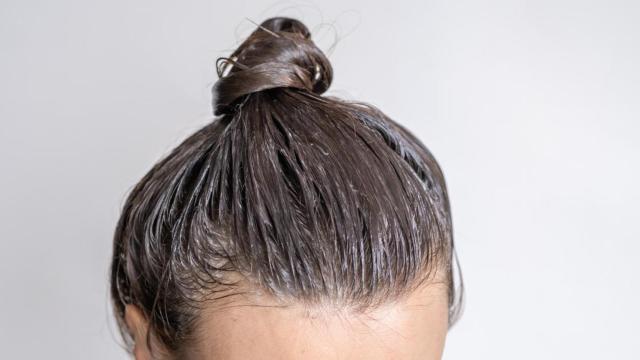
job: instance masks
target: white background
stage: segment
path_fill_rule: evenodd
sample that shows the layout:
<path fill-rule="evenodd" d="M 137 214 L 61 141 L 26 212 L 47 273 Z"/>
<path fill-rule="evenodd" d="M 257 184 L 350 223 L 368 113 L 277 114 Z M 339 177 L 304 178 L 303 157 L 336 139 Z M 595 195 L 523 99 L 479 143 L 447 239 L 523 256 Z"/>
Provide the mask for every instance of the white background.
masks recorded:
<path fill-rule="evenodd" d="M 245 17 L 259 22 L 272 15 L 297 16 L 313 29 L 319 46 L 328 51 L 336 32 L 340 40 L 330 57 L 336 73 L 330 94 L 371 102 L 416 133 L 435 154 L 444 170 L 451 195 L 456 238 L 468 293 L 464 318 L 450 331 L 444 359 L 640 359 L 639 217 L 640 189 L 640 4 L 636 1 L 555 0 L 551 1 L 320 1 L 316 2 L 232 1 L 71 0 L 49 1 L 3 0 L 0 6 L 0 230 L 0 359 L 125 359 L 111 318 L 107 285 L 112 232 L 126 193 L 160 156 L 211 119 L 209 89 L 215 80 L 214 61 L 230 52 L 254 27 Z"/>

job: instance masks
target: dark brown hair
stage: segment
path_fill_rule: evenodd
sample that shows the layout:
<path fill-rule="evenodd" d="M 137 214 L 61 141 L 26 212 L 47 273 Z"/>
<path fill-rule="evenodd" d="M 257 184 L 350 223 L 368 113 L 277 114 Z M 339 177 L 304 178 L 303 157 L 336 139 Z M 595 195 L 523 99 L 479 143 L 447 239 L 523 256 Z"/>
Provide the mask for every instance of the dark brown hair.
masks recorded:
<path fill-rule="evenodd" d="M 462 287 L 454 285 L 455 261 L 450 210 L 444 177 L 434 157 L 414 135 L 372 105 L 321 95 L 331 84 L 333 73 L 329 60 L 313 43 L 307 27 L 293 18 L 272 18 L 263 22 L 229 57 L 219 59 L 218 80 L 213 88 L 215 119 L 182 142 L 147 173 L 129 193 L 115 231 L 111 276 L 111 291 L 116 317 L 128 346 L 132 340 L 123 322 L 126 303 L 138 305 L 150 322 L 150 331 L 169 352 L 177 352 L 191 334 L 203 299 L 214 300 L 234 287 L 230 274 L 240 274 L 254 286 L 278 298 L 313 304 L 329 301 L 358 309 L 369 308 L 408 293 L 437 269 L 444 269 L 449 293 L 450 325 L 458 316 Z"/>

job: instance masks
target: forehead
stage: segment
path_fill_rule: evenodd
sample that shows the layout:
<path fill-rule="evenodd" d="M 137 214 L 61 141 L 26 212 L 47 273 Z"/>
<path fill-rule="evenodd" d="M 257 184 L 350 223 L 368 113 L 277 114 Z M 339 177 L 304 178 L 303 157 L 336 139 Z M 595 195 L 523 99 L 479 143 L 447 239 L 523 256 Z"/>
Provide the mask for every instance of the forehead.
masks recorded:
<path fill-rule="evenodd" d="M 440 284 L 424 285 L 396 302 L 384 305 L 363 313 L 355 313 L 332 307 L 311 307 L 300 304 L 284 305 L 263 296 L 242 296 L 224 305 L 212 307 L 203 311 L 195 334 L 197 339 L 189 348 L 189 358 L 194 360 L 275 359 L 416 359 L 426 360 L 440 359 L 448 326 L 448 307 L 446 287 Z"/>

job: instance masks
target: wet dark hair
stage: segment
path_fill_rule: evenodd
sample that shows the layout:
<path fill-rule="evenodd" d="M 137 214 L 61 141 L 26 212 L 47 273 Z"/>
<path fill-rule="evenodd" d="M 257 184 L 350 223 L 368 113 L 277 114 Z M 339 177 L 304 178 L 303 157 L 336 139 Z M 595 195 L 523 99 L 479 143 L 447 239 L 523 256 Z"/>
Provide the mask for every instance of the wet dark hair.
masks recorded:
<path fill-rule="evenodd" d="M 335 303 L 356 309 L 370 308 L 405 295 L 441 268 L 446 276 L 451 324 L 457 319 L 460 309 L 461 281 L 454 281 L 457 265 L 453 243 L 450 208 L 443 175 L 434 157 L 414 135 L 372 105 L 321 95 L 331 84 L 333 73 L 329 60 L 312 41 L 307 27 L 297 20 L 279 17 L 266 20 L 227 58 L 219 59 L 218 80 L 213 89 L 215 119 L 182 142 L 152 168 L 129 193 L 115 231 L 111 276 L 111 293 L 116 317 L 127 346 L 132 340 L 123 320 L 126 304 L 137 304 L 149 321 L 150 331 L 169 352 L 177 352 L 191 335 L 201 303 L 232 294 L 235 285 L 230 274 L 239 274 L 255 288 L 279 298 L 307 304 Z"/>

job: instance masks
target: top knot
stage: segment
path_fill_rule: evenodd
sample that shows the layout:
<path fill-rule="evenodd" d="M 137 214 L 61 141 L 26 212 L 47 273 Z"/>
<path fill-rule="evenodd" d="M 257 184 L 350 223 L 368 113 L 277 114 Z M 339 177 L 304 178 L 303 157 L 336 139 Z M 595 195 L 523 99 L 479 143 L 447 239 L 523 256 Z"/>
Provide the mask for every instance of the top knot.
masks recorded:
<path fill-rule="evenodd" d="M 219 78 L 212 90 L 214 94 L 214 116 L 231 112 L 232 104 L 242 96 L 272 88 L 287 87 L 298 88 L 318 94 L 325 92 L 331 84 L 333 73 L 330 62 L 321 50 L 311 41 L 311 35 L 307 27 L 299 21 L 291 18 L 278 17 L 265 20 L 228 58 L 219 58 L 217 66 Z"/>

